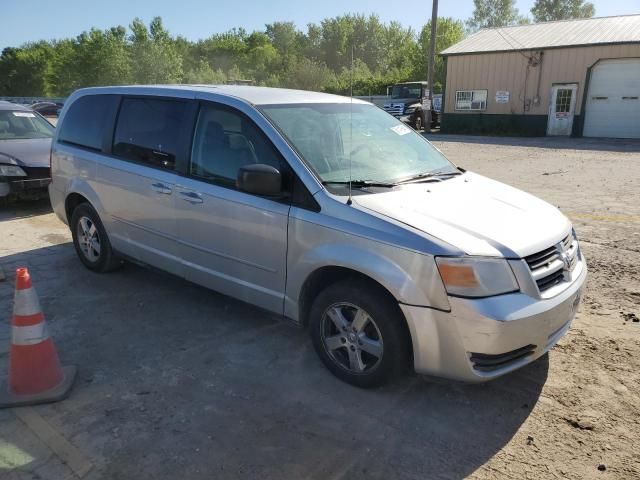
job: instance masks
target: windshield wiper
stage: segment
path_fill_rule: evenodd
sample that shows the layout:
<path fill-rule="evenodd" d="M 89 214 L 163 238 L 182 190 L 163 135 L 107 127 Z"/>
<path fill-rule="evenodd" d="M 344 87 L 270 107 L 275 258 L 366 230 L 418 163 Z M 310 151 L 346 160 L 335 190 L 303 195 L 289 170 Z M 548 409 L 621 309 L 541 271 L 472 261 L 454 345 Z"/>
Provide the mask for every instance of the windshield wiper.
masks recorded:
<path fill-rule="evenodd" d="M 430 179 L 436 181 L 441 181 L 440 178 L 445 177 L 460 175 L 463 173 L 458 171 L 454 171 L 452 172 L 425 172 L 410 176 L 395 182 L 396 185 L 411 183 L 418 183 L 421 181 L 429 180 Z"/>
<path fill-rule="evenodd" d="M 325 185 L 348 185 L 351 183 L 352 188 L 378 187 L 388 188 L 392 188 L 397 184 L 393 183 L 389 183 L 381 182 L 370 180 L 352 180 L 351 182 L 347 181 L 323 181 L 322 184 Z"/>

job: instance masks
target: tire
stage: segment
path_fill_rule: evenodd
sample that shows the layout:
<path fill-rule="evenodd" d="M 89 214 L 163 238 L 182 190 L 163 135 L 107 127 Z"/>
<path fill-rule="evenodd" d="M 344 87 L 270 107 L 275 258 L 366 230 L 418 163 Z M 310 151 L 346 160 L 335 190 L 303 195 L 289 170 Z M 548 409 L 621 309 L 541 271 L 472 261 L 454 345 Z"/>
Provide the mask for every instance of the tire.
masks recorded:
<path fill-rule="evenodd" d="M 418 112 L 415 117 L 414 122 L 414 128 L 417 132 L 423 129 L 424 124 L 421 112 Z"/>
<path fill-rule="evenodd" d="M 90 270 L 102 273 L 111 271 L 121 266 L 122 262 L 115 256 L 106 232 L 97 212 L 89 203 L 80 203 L 73 211 L 70 224 L 74 246 L 77 254 L 83 264 Z M 91 238 L 87 237 L 91 234 Z"/>
<path fill-rule="evenodd" d="M 357 387 L 368 388 L 380 386 L 400 377 L 407 369 L 411 349 L 409 333 L 398 305 L 374 283 L 356 280 L 339 282 L 326 288 L 315 298 L 310 311 L 310 333 L 315 350 L 326 367 L 338 378 Z M 338 330 L 338 325 L 342 325 L 343 330 Z"/>

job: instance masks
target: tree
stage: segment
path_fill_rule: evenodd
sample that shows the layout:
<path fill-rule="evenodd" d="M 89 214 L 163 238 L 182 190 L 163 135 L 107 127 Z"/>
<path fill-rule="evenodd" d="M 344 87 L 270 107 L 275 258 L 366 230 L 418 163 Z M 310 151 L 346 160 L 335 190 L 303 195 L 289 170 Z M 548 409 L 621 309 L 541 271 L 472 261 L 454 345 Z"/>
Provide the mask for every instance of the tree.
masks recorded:
<path fill-rule="evenodd" d="M 179 83 L 183 78 L 182 59 L 178 54 L 177 49 L 168 33 L 164 28 L 160 17 L 155 17 L 150 24 L 149 28 L 138 18 L 134 19 L 130 27 L 132 31 L 131 39 L 132 69 L 133 82 L 138 83 L 150 83 L 154 84 Z"/>
<path fill-rule="evenodd" d="M 225 74 L 219 69 L 214 71 L 205 59 L 200 59 L 197 67 L 186 72 L 184 79 L 184 82 L 190 84 L 223 84 L 226 80 Z"/>
<path fill-rule="evenodd" d="M 593 4 L 584 0 L 536 0 L 531 12 L 535 22 L 541 22 L 559 20 L 583 18 L 588 18 L 593 17 L 595 13 L 595 9 Z"/>
<path fill-rule="evenodd" d="M 73 55 L 67 61 L 63 68 L 68 68 L 75 73 L 74 83 L 66 87 L 67 93 L 81 87 L 125 84 L 130 82 L 131 68 L 125 28 L 120 26 L 104 31 L 93 29 L 89 32 L 84 32 L 78 36 L 73 44 Z"/>
<path fill-rule="evenodd" d="M 471 18 L 467 20 L 467 26 L 472 31 L 482 28 L 489 28 L 500 27 L 524 23 L 528 23 L 528 19 L 520 15 L 518 10 L 515 6 L 515 0 L 474 0 L 475 9 Z"/>
<path fill-rule="evenodd" d="M 447 17 L 443 18 L 438 18 L 436 44 L 436 53 L 439 53 L 454 44 L 462 40 L 465 34 L 463 22 Z M 429 50 L 431 34 L 431 20 L 423 28 L 420 34 L 418 42 L 418 55 L 414 62 L 414 69 L 413 76 L 417 79 L 422 79 L 426 78 L 427 72 L 427 59 Z M 445 72 L 444 71 L 444 62 L 441 56 L 436 55 L 435 61 L 434 78 L 434 85 L 444 83 Z"/>
<path fill-rule="evenodd" d="M 243 28 L 235 29 L 219 34 L 215 34 L 205 40 L 199 42 L 196 46 L 196 50 L 200 58 L 206 58 L 209 63 L 214 68 L 220 68 L 227 73 L 234 65 L 246 63 L 247 45 L 247 33 Z"/>
<path fill-rule="evenodd" d="M 51 46 L 45 41 L 25 45 L 21 48 L 5 48 L 0 57 L 0 92 L 13 96 L 38 96 L 47 94 L 46 78 L 48 71 L 51 54 Z"/>
<path fill-rule="evenodd" d="M 296 88 L 306 90 L 311 90 L 320 91 L 328 82 L 332 76 L 332 72 L 322 63 L 315 62 L 309 59 L 302 58 L 299 63 L 292 68 L 285 81 L 285 86 L 291 88 Z"/>
<path fill-rule="evenodd" d="M 44 41 L 5 48 L 0 57 L 0 95 L 23 96 L 65 96 L 78 88 L 101 85 L 164 83 L 221 83 L 228 80 L 249 79 L 260 85 L 289 87 L 348 94 L 352 88 L 355 95 L 384 94 L 388 85 L 403 81 L 424 79 L 426 70 L 426 51 L 429 40 L 429 25 L 418 34 L 396 22 L 384 23 L 375 15 L 350 14 L 324 19 L 319 23 L 308 24 L 304 32 L 291 22 L 274 22 L 250 34 L 242 28 L 235 28 L 195 42 L 180 36 L 173 36 L 164 27 L 160 18 L 156 17 L 148 25 L 136 17 L 127 28 L 119 26 L 103 30 L 93 28 L 73 38 Z M 447 18 L 441 18 L 438 31 L 437 50 L 441 51 L 462 38 L 464 31 L 461 23 Z M 443 81 L 444 76 L 442 59 L 437 58 L 434 86 Z"/>

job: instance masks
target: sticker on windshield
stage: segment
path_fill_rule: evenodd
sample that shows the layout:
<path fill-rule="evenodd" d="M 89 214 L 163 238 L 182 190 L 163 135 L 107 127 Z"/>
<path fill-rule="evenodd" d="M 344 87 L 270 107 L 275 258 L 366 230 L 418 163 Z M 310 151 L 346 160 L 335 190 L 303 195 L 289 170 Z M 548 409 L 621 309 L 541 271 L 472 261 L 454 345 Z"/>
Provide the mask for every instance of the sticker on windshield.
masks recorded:
<path fill-rule="evenodd" d="M 403 135 L 408 134 L 411 130 L 406 126 L 402 124 L 400 124 L 393 127 L 391 127 L 391 130 L 395 132 L 398 135 Z"/>
<path fill-rule="evenodd" d="M 30 112 L 23 112 L 16 111 L 12 112 L 14 116 L 19 117 L 35 118 L 35 114 Z"/>

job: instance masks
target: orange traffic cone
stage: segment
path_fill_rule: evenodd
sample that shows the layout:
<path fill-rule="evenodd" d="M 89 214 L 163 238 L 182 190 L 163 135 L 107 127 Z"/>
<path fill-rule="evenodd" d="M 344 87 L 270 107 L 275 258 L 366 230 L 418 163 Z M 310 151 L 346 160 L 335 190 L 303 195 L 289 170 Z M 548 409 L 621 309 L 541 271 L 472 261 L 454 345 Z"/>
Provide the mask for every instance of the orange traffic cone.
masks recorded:
<path fill-rule="evenodd" d="M 61 366 L 53 343 L 48 334 L 44 316 L 41 310 L 36 292 L 32 285 L 27 268 L 17 268 L 16 273 L 16 285 L 12 326 L 12 340 L 9 359 L 9 376 L 8 385 L 0 388 L 0 408 L 53 402 L 61 400 L 67 396 L 73 383 L 76 372 L 76 366 Z"/>

